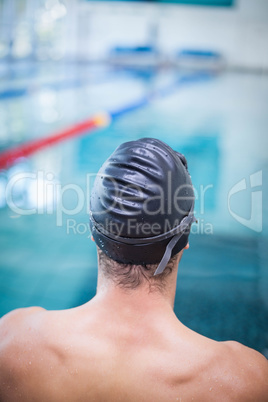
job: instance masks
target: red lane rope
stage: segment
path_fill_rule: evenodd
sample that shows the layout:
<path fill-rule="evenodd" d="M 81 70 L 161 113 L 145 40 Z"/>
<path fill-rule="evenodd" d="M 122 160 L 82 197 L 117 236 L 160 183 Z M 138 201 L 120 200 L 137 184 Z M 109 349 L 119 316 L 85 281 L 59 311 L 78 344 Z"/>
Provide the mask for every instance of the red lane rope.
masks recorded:
<path fill-rule="evenodd" d="M 30 155 L 35 152 L 44 148 L 51 145 L 66 139 L 80 135 L 86 131 L 91 131 L 98 127 L 105 126 L 109 124 L 109 115 L 105 114 L 99 114 L 90 119 L 74 125 L 66 129 L 64 129 L 47 137 L 33 140 L 10 149 L 0 153 L 0 169 L 4 169 L 10 166 L 17 159 L 21 157 L 25 157 Z"/>

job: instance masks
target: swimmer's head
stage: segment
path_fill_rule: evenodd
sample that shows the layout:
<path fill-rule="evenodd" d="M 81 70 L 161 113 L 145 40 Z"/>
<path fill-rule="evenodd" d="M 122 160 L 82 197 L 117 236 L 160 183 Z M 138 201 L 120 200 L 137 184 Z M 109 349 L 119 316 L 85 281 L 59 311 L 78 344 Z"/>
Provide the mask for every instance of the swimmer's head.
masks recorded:
<path fill-rule="evenodd" d="M 130 266 L 146 266 L 156 264 L 157 269 L 154 274 L 162 274 L 170 259 L 186 247 L 191 225 L 195 219 L 193 215 L 194 201 L 194 192 L 185 157 L 172 149 L 166 144 L 159 140 L 150 138 L 144 138 L 139 140 L 124 143 L 118 147 L 102 166 L 96 178 L 91 195 L 90 206 L 90 225 L 93 237 L 102 255 L 106 255 L 111 260 Z"/>

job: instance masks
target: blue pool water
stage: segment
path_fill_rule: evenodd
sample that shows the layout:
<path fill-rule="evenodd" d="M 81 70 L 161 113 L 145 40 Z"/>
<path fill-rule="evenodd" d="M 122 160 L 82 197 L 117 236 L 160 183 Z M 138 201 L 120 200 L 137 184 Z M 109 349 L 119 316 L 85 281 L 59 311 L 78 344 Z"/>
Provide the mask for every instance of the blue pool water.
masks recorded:
<path fill-rule="evenodd" d="M 167 96 L 156 99 L 145 107 L 120 117 L 108 127 L 56 145 L 21 160 L 7 171 L 0 172 L 0 238 L 1 242 L 0 265 L 0 315 L 15 308 L 37 305 L 50 309 L 64 309 L 86 302 L 95 294 L 97 273 L 95 244 L 90 240 L 87 210 L 88 193 L 95 174 L 104 161 L 121 142 L 144 137 L 159 138 L 186 155 L 197 198 L 195 210 L 199 221 L 192 228 L 189 250 L 185 252 L 179 269 L 178 288 L 175 303 L 175 312 L 183 323 L 202 334 L 218 340 L 233 339 L 255 348 L 267 355 L 268 347 L 268 335 L 267 202 L 267 125 L 268 77 L 226 73 L 206 81 L 179 88 Z M 0 97 L 0 148 L 4 149 L 27 140 L 48 135 L 59 129 L 88 118 L 98 111 L 123 107 L 127 102 L 133 102 L 163 85 L 168 85 L 178 78 L 178 72 L 138 74 L 131 72 L 82 67 L 64 71 L 53 66 L 45 70 L 41 68 L 29 76 L 22 74 L 3 75 L 0 84 L 2 92 L 10 88 L 27 88 L 25 95 Z M 20 179 L 6 191 L 11 197 L 7 206 L 5 194 L 6 187 L 15 176 Z M 60 80 L 72 79 L 73 85 L 53 85 Z M 56 198 L 62 190 L 63 213 L 59 208 Z M 18 208 L 22 211 L 37 210 L 32 214 L 21 214 Z"/>

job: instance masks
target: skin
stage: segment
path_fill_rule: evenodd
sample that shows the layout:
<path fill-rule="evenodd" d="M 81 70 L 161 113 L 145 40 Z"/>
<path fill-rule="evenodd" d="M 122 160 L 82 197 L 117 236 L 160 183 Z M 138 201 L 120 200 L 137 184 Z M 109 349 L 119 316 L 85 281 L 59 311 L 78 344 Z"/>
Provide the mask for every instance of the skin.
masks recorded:
<path fill-rule="evenodd" d="M 99 268 L 97 294 L 93 299 L 81 307 L 62 311 L 47 311 L 38 307 L 16 310 L 3 317 L 0 321 L 0 401 L 73 401 L 131 401 L 160 401 L 214 401 L 268 401 L 268 364 L 266 359 L 259 353 L 236 342 L 217 342 L 202 336 L 185 327 L 175 316 L 173 309 L 176 286 L 177 268 L 170 274 L 164 291 L 149 292 L 147 282 L 134 290 L 124 290 L 103 277 Z M 178 254 L 178 263 L 183 252 Z"/>

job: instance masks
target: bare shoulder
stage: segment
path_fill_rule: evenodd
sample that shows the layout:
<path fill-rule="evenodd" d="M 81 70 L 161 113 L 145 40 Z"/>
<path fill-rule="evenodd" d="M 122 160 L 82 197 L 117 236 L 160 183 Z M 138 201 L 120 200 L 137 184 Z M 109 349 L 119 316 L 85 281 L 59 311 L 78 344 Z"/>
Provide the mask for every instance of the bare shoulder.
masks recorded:
<path fill-rule="evenodd" d="M 32 345 L 34 348 L 37 338 L 38 340 L 41 327 L 42 315 L 47 311 L 40 307 L 31 307 L 29 308 L 16 309 L 7 314 L 0 319 L 0 370 L 3 375 L 2 371 L 15 366 L 18 361 L 18 356 L 20 356 L 22 351 L 26 356 L 26 350 L 25 345 Z"/>
<path fill-rule="evenodd" d="M 18 373 L 25 373 L 25 359 L 27 359 L 28 352 L 34 345 L 33 339 L 35 334 L 39 331 L 35 330 L 38 325 L 39 315 L 46 311 L 39 307 L 32 307 L 30 308 L 16 309 L 7 314 L 0 319 L 0 376 L 1 380 L 0 387 L 0 400 L 10 400 L 9 396 L 15 380 L 18 376 Z"/>
<path fill-rule="evenodd" d="M 34 307 L 20 308 L 16 309 L 11 311 L 0 318 L 0 323 L 1 327 L 4 323 L 12 322 L 12 320 L 25 317 L 41 311 L 47 311 L 43 308 L 38 306 L 32 306 Z"/>
<path fill-rule="evenodd" d="M 230 341 L 221 343 L 226 360 L 225 367 L 230 367 L 229 372 L 231 375 L 235 390 L 241 397 L 245 401 L 268 401 L 268 361 L 263 355 L 255 350 L 234 341 Z"/>
<path fill-rule="evenodd" d="M 16 333 L 20 332 L 32 321 L 33 321 L 36 315 L 41 314 L 39 313 L 47 311 L 40 307 L 30 307 L 28 308 L 23 308 L 14 310 L 10 312 L 3 316 L 0 320 L 0 347 L 9 340 L 13 339 Z"/>
<path fill-rule="evenodd" d="M 0 362 L 4 358 L 7 353 L 12 358 L 12 350 L 15 350 L 23 341 L 27 342 L 35 332 L 31 330 L 35 329 L 38 323 L 38 316 L 42 313 L 47 311 L 40 307 L 31 307 L 27 308 L 18 309 L 14 310 L 3 316 L 0 320 Z"/>
<path fill-rule="evenodd" d="M 268 362 L 266 358 L 262 354 L 255 350 L 251 348 L 245 346 L 237 342 L 233 341 L 229 341 L 227 342 L 223 342 L 238 363 L 238 364 L 251 371 L 251 367 L 254 367 L 254 371 L 258 374 L 264 374 L 267 381 L 268 375 Z"/>

